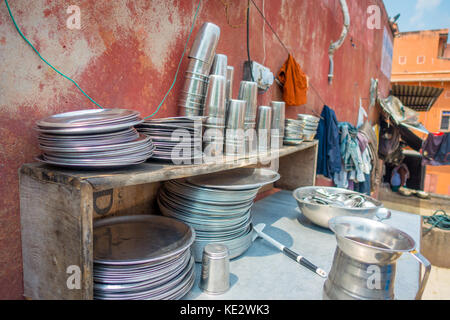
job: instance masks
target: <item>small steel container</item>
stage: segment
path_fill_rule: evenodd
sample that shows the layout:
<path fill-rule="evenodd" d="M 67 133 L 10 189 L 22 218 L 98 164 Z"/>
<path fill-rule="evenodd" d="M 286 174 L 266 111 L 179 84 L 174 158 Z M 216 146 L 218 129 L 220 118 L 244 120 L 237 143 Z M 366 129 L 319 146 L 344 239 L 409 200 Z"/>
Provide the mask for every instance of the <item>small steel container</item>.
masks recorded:
<path fill-rule="evenodd" d="M 202 267 L 200 284 L 200 288 L 207 294 L 218 295 L 225 293 L 230 287 L 229 255 L 229 250 L 225 245 L 216 243 L 210 243 L 204 247 L 202 259 Z"/>

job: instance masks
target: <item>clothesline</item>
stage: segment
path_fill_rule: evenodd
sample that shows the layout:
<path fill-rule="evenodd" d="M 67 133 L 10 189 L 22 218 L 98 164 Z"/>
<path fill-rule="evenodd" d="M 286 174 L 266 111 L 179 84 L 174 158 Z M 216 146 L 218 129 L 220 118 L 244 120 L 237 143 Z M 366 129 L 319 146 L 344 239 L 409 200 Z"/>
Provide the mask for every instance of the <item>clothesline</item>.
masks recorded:
<path fill-rule="evenodd" d="M 253 5 L 257 10 L 263 19 L 267 24 L 272 32 L 275 36 L 283 48 L 284 48 L 288 55 L 290 55 L 290 51 L 281 39 L 270 23 L 267 19 L 264 14 L 254 1 L 255 0 L 250 0 Z M 323 105 L 326 105 L 326 103 L 318 91 L 315 87 L 311 82 L 309 78 L 308 80 L 308 85 L 312 88 L 316 95 L 320 100 Z M 305 105 L 308 109 L 309 109 L 317 116 L 321 118 L 320 113 L 315 110 L 309 106 Z"/>

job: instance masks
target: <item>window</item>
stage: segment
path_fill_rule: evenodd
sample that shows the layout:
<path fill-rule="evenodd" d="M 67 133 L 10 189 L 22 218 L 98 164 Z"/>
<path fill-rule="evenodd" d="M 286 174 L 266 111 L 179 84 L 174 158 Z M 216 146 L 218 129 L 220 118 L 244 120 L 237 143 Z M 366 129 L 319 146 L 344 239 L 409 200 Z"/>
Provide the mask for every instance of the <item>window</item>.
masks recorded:
<path fill-rule="evenodd" d="M 443 131 L 450 131 L 450 111 L 444 111 L 442 112 L 441 123 L 440 130 Z"/>
<path fill-rule="evenodd" d="M 407 61 L 407 57 L 405 56 L 399 56 L 399 64 L 401 65 L 405 65 Z"/>
<path fill-rule="evenodd" d="M 425 56 L 418 56 L 417 59 L 417 64 L 424 64 L 425 62 Z"/>

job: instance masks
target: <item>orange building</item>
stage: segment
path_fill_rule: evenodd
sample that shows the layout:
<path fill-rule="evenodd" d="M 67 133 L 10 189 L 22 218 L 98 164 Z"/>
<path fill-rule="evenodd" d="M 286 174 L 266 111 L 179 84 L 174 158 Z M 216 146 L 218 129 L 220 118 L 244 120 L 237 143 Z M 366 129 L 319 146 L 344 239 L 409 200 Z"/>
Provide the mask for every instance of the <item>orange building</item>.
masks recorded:
<path fill-rule="evenodd" d="M 405 105 L 419 112 L 420 120 L 430 132 L 450 132 L 450 48 L 447 43 L 449 31 L 448 29 L 398 33 L 394 41 L 393 65 L 391 81 L 393 86 L 392 94 L 400 98 Z M 443 166 L 439 167 L 427 166 L 425 176 L 424 191 L 441 194 L 450 195 L 450 166 Z M 425 138 L 424 133 L 420 137 Z"/>

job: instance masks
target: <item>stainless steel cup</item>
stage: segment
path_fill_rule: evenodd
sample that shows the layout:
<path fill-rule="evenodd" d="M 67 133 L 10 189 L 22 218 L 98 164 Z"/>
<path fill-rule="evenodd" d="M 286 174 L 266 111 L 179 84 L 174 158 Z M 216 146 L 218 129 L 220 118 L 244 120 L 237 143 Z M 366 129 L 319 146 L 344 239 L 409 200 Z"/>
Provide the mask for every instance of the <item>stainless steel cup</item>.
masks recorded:
<path fill-rule="evenodd" d="M 216 25 L 209 22 L 205 22 L 202 26 L 197 34 L 188 56 L 207 63 L 211 65 L 213 61 L 215 53 L 216 48 L 219 40 L 220 34 L 220 28 Z"/>
<path fill-rule="evenodd" d="M 241 81 L 238 99 L 247 101 L 247 105 L 245 118 L 245 122 L 250 124 L 255 122 L 257 110 L 257 100 L 258 88 L 256 82 L 245 81 Z"/>
<path fill-rule="evenodd" d="M 230 287 L 229 253 L 228 249 L 224 244 L 210 243 L 204 247 L 202 261 L 202 267 L 200 285 L 201 289 L 208 294 L 217 295 L 225 293 Z"/>
<path fill-rule="evenodd" d="M 227 112 L 227 124 L 225 146 L 225 155 L 245 155 L 245 139 L 244 124 L 246 105 L 246 101 L 242 100 L 230 100 L 228 105 Z"/>
<path fill-rule="evenodd" d="M 285 126 L 285 102 L 272 101 L 271 103 L 272 111 L 272 115 L 271 134 L 274 139 L 281 138 L 281 140 L 283 139 Z"/>
<path fill-rule="evenodd" d="M 257 123 L 258 135 L 258 146 L 260 151 L 267 151 L 270 147 L 271 132 L 272 114 L 272 108 L 269 106 L 260 106 L 258 109 Z"/>
<path fill-rule="evenodd" d="M 189 58 L 189 63 L 186 72 L 189 73 L 196 74 L 200 76 L 204 76 L 207 77 L 209 76 L 209 72 L 211 68 L 211 65 L 207 63 L 200 60 L 191 58 L 190 60 Z"/>
<path fill-rule="evenodd" d="M 226 79 L 227 75 L 227 56 L 223 54 L 216 54 L 214 58 L 214 61 L 211 70 L 210 74 L 219 75 L 224 76 Z"/>
<path fill-rule="evenodd" d="M 245 112 L 246 110 L 247 102 L 244 100 L 233 100 L 233 99 L 229 101 L 227 111 L 227 119 L 226 123 L 227 125 L 227 129 L 244 129 Z"/>
<path fill-rule="evenodd" d="M 208 117 L 214 117 L 221 118 L 225 119 L 225 95 L 226 79 L 224 76 L 216 75 L 210 75 L 209 85 L 207 89 L 206 96 L 204 111 L 204 115 Z"/>
<path fill-rule="evenodd" d="M 226 88 L 226 98 L 227 100 L 231 100 L 232 98 L 233 85 L 234 73 L 234 67 L 230 66 L 227 66 L 227 72 L 226 81 L 227 79 Z"/>

